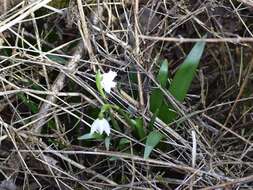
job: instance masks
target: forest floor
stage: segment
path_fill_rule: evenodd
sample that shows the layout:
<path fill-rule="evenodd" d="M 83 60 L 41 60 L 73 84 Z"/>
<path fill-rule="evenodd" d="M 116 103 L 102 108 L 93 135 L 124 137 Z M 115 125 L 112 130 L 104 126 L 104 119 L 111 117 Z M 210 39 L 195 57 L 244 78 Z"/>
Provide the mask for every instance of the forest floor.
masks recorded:
<path fill-rule="evenodd" d="M 253 62 L 253 3 L 248 0 L 224 0 L 220 1 L 206 0 L 186 0 L 182 1 L 164 0 L 62 0 L 12 1 L 0 0 L 0 156 L 0 190 L 13 190 L 58 189 L 69 190 L 92 189 L 206 189 L 224 190 L 237 189 L 253 189 L 253 76 L 252 72 Z M 186 65 L 180 76 L 181 65 Z M 99 131 L 92 134 L 91 129 Z"/>

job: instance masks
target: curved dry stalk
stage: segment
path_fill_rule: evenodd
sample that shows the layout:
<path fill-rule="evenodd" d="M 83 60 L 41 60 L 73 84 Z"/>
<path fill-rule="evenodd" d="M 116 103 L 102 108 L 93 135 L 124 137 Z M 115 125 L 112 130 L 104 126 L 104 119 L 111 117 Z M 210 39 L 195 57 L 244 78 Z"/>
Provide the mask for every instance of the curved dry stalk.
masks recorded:
<path fill-rule="evenodd" d="M 56 94 L 62 90 L 64 86 L 65 82 L 66 76 L 64 72 L 71 73 L 73 73 L 76 69 L 81 58 L 85 51 L 84 44 L 83 46 L 83 41 L 80 41 L 77 46 L 72 58 L 67 64 L 66 66 L 67 70 L 63 72 L 60 72 L 51 88 L 51 91 Z M 47 119 L 44 115 L 47 115 L 48 112 L 51 107 L 51 104 L 49 104 L 46 102 L 44 102 L 40 108 L 39 112 L 37 115 L 36 119 L 38 119 L 38 122 L 35 123 L 32 128 L 33 132 L 40 134 L 41 133 L 41 129 Z M 49 102 L 55 103 L 57 99 L 57 96 L 55 95 L 48 95 L 46 99 Z"/>

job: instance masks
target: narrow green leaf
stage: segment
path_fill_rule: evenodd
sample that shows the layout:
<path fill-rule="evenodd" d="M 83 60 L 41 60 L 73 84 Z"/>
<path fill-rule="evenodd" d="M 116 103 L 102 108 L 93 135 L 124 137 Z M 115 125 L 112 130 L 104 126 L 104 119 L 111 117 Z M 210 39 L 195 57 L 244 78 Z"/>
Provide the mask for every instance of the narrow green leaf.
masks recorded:
<path fill-rule="evenodd" d="M 152 91 L 150 98 L 150 109 L 152 113 L 158 112 L 156 111 L 158 110 L 159 112 L 159 109 L 161 106 L 163 99 L 163 94 L 160 89 L 156 89 Z M 161 64 L 161 66 L 157 78 L 161 86 L 161 87 L 165 88 L 168 78 L 168 67 L 169 65 L 167 60 L 165 59 Z"/>
<path fill-rule="evenodd" d="M 169 65 L 167 59 L 164 59 L 164 60 L 161 65 L 157 78 L 162 87 L 165 88 L 166 86 L 166 85 L 168 78 L 168 67 Z"/>
<path fill-rule="evenodd" d="M 151 118 L 150 122 L 149 122 L 147 127 L 148 131 L 152 131 L 154 127 L 154 123 L 155 123 L 158 112 L 158 111 L 154 113 Z"/>
<path fill-rule="evenodd" d="M 31 88 L 35 90 L 45 90 L 38 84 L 34 83 L 34 81 L 27 79 L 22 80 L 21 78 L 23 84 L 29 86 L 29 88 Z"/>
<path fill-rule="evenodd" d="M 121 138 L 117 147 L 118 150 L 122 150 L 126 148 L 128 145 L 129 147 L 130 141 L 130 140 L 126 138 Z"/>
<path fill-rule="evenodd" d="M 136 68 L 131 66 L 130 66 L 129 70 L 130 70 L 128 74 L 130 82 L 132 83 L 130 84 L 137 84 L 138 83 L 137 72 Z"/>
<path fill-rule="evenodd" d="M 109 160 L 110 161 L 115 161 L 120 160 L 120 158 L 115 156 L 111 156 Z"/>
<path fill-rule="evenodd" d="M 53 55 L 47 55 L 47 57 L 51 60 L 60 64 L 65 65 L 67 62 L 65 59 L 59 56 Z"/>
<path fill-rule="evenodd" d="M 100 140 L 103 139 L 103 135 L 98 134 L 100 133 L 95 133 L 91 135 L 92 134 L 88 133 L 83 135 L 79 137 L 78 136 L 78 140 L 85 140 L 96 139 Z"/>
<path fill-rule="evenodd" d="M 145 159 L 149 158 L 150 155 L 155 146 L 160 142 L 163 137 L 163 136 L 159 131 L 155 130 L 155 131 L 150 132 L 148 136 L 147 137 L 144 153 L 144 159 Z"/>
<path fill-rule="evenodd" d="M 105 146 L 107 151 L 109 151 L 111 139 L 110 135 L 109 137 L 108 135 L 105 139 Z"/>
<path fill-rule="evenodd" d="M 17 97 L 27 106 L 32 113 L 38 113 L 38 104 L 31 100 L 25 95 L 22 93 L 17 93 Z"/>
<path fill-rule="evenodd" d="M 198 66 L 205 47 L 205 43 L 206 42 L 202 41 L 196 43 L 193 48 L 188 55 L 185 60 L 182 64 L 178 69 L 173 79 L 169 89 L 173 96 L 179 101 L 183 101 L 189 89 L 196 72 Z"/>
<path fill-rule="evenodd" d="M 98 71 L 96 75 L 96 85 L 99 92 L 102 97 L 106 99 L 105 92 L 104 94 L 103 88 L 101 84 L 102 78 L 102 76 L 99 70 Z"/>
<path fill-rule="evenodd" d="M 172 106 L 170 105 L 168 105 L 168 103 L 164 101 L 163 102 L 159 110 L 158 116 L 161 120 L 167 124 L 172 122 L 177 116 L 177 113 L 174 111 Z"/>
<path fill-rule="evenodd" d="M 47 124 L 49 130 L 50 129 L 57 129 L 56 124 L 54 119 L 50 119 L 52 120 L 49 120 Z"/>
<path fill-rule="evenodd" d="M 161 106 L 163 99 L 163 95 L 160 89 L 154 89 L 152 92 L 152 93 L 150 97 L 150 111 L 153 113 L 155 113 Z"/>
<path fill-rule="evenodd" d="M 121 138 L 119 142 L 120 147 L 121 146 L 127 144 L 131 143 L 130 142 L 130 140 L 126 138 Z"/>
<path fill-rule="evenodd" d="M 143 120 L 142 118 L 138 118 L 134 120 L 131 121 L 134 123 L 134 132 L 138 137 L 140 139 L 144 139 L 146 135 L 145 131 L 144 130 L 143 124 Z"/>
<path fill-rule="evenodd" d="M 94 137 L 94 135 L 92 135 L 89 133 L 87 134 L 85 134 L 79 137 L 78 136 L 78 140 L 84 140 L 93 139 Z"/>

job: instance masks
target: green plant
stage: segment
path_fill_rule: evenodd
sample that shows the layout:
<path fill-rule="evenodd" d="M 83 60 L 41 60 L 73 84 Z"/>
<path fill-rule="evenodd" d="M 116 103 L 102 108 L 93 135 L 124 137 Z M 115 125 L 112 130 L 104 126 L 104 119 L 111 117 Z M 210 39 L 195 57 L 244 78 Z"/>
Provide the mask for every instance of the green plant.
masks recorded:
<path fill-rule="evenodd" d="M 155 130 L 151 132 L 150 132 L 148 136 L 147 137 L 146 143 L 145 146 L 144 154 L 144 158 L 147 159 L 156 145 L 158 145 L 161 140 L 162 140 L 163 136 L 159 131 Z"/>
<path fill-rule="evenodd" d="M 168 89 L 174 97 L 174 98 L 180 102 L 182 102 L 185 98 L 189 89 L 196 72 L 198 66 L 205 47 L 205 42 L 201 41 L 201 42 L 196 43 L 184 61 L 180 66 L 176 72 L 174 78 L 172 79 Z M 177 117 L 177 113 L 175 112 L 173 108 L 165 99 L 161 90 L 160 89 L 156 89 L 152 91 L 150 99 L 150 109 L 153 114 L 161 119 L 166 123 L 170 123 Z M 167 85 L 168 73 L 168 64 L 166 60 L 164 60 L 161 65 L 159 73 L 157 77 L 159 84 L 162 86 L 160 87 L 165 89 Z"/>
<path fill-rule="evenodd" d="M 106 122 L 107 127 L 109 124 L 104 118 L 105 113 L 111 113 L 108 116 L 110 117 L 113 124 L 113 128 L 117 130 L 119 129 L 117 121 L 112 117 L 111 111 L 113 110 L 119 113 L 125 120 L 127 124 L 131 127 L 132 131 L 132 135 L 136 138 L 141 141 L 145 140 L 144 157 L 145 159 L 149 157 L 153 149 L 159 144 L 163 137 L 163 136 L 158 130 L 154 130 L 154 126 L 155 118 L 158 117 L 167 123 L 172 122 L 177 116 L 177 114 L 170 103 L 167 102 L 161 89 L 168 89 L 174 97 L 178 101 L 182 102 L 186 96 L 196 72 L 198 66 L 205 47 L 205 42 L 197 42 L 194 46 L 188 55 L 185 60 L 176 72 L 174 77 L 171 81 L 170 85 L 168 84 L 169 74 L 169 64 L 166 59 L 162 61 L 157 78 L 157 80 L 161 87 L 153 90 L 150 97 L 150 110 L 153 114 L 151 120 L 146 129 L 145 128 L 143 119 L 138 117 L 134 118 L 117 105 L 108 104 L 106 91 L 104 83 L 103 85 L 103 80 L 107 82 L 109 85 L 114 86 L 113 78 L 117 75 L 112 71 L 110 71 L 106 74 L 101 74 L 99 70 L 96 75 L 96 84 L 98 91 L 106 103 L 102 106 L 98 118 L 104 119 L 99 122 Z M 100 140 L 104 139 L 106 148 L 108 150 L 110 145 L 111 139 L 108 132 L 107 137 L 100 134 L 95 133 L 93 134 L 86 134 L 78 138 L 82 140 L 95 139 Z M 120 142 L 118 148 L 124 150 L 129 143 L 129 140 L 122 138 L 118 141 Z M 105 78 L 109 76 L 108 80 Z M 98 119 L 94 122 L 100 121 Z"/>

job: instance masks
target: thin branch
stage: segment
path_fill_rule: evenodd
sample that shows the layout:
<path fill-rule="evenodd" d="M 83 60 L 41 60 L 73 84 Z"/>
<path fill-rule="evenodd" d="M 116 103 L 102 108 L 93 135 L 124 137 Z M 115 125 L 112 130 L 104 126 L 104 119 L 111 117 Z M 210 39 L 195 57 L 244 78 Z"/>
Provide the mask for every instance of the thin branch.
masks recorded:
<path fill-rule="evenodd" d="M 75 71 L 80 60 L 85 51 L 84 52 L 85 49 L 83 45 L 83 41 L 81 41 L 77 46 L 72 58 L 66 65 L 67 69 L 65 72 L 71 73 Z M 40 134 L 42 126 L 44 125 L 47 118 L 48 117 L 44 117 L 48 112 L 48 111 L 51 107 L 52 104 L 48 104 L 47 102 L 44 102 L 40 108 L 38 115 L 36 119 L 40 119 L 33 125 L 33 131 Z M 54 83 L 51 88 L 51 91 L 56 94 L 62 90 L 65 84 L 65 82 L 66 76 L 64 72 L 59 73 L 59 74 L 54 82 Z M 57 99 L 57 96 L 53 95 L 48 95 L 46 99 L 49 102 L 55 103 Z"/>
<path fill-rule="evenodd" d="M 207 38 L 203 39 L 199 38 L 189 38 L 177 37 L 179 38 L 173 37 L 167 37 L 155 36 L 139 35 L 140 38 L 148 40 L 157 41 L 166 41 L 170 42 L 185 43 L 193 43 L 203 41 L 203 42 L 214 43 L 219 43 L 226 42 L 238 44 L 238 43 L 253 42 L 253 38 L 251 37 L 243 37 L 237 36 L 239 37 L 220 38 Z"/>
<path fill-rule="evenodd" d="M 37 1 L 29 5 L 25 8 L 26 10 L 27 11 L 22 10 L 18 13 L 20 13 L 20 15 L 12 20 L 11 19 L 8 23 L 7 21 L 6 23 L 7 19 L 4 21 L 0 22 L 0 33 L 1 33 L 8 29 L 14 25 L 18 23 L 28 16 L 32 13 L 39 9 L 45 5 L 46 5 L 53 0 L 40 0 L 42 1 Z"/>

